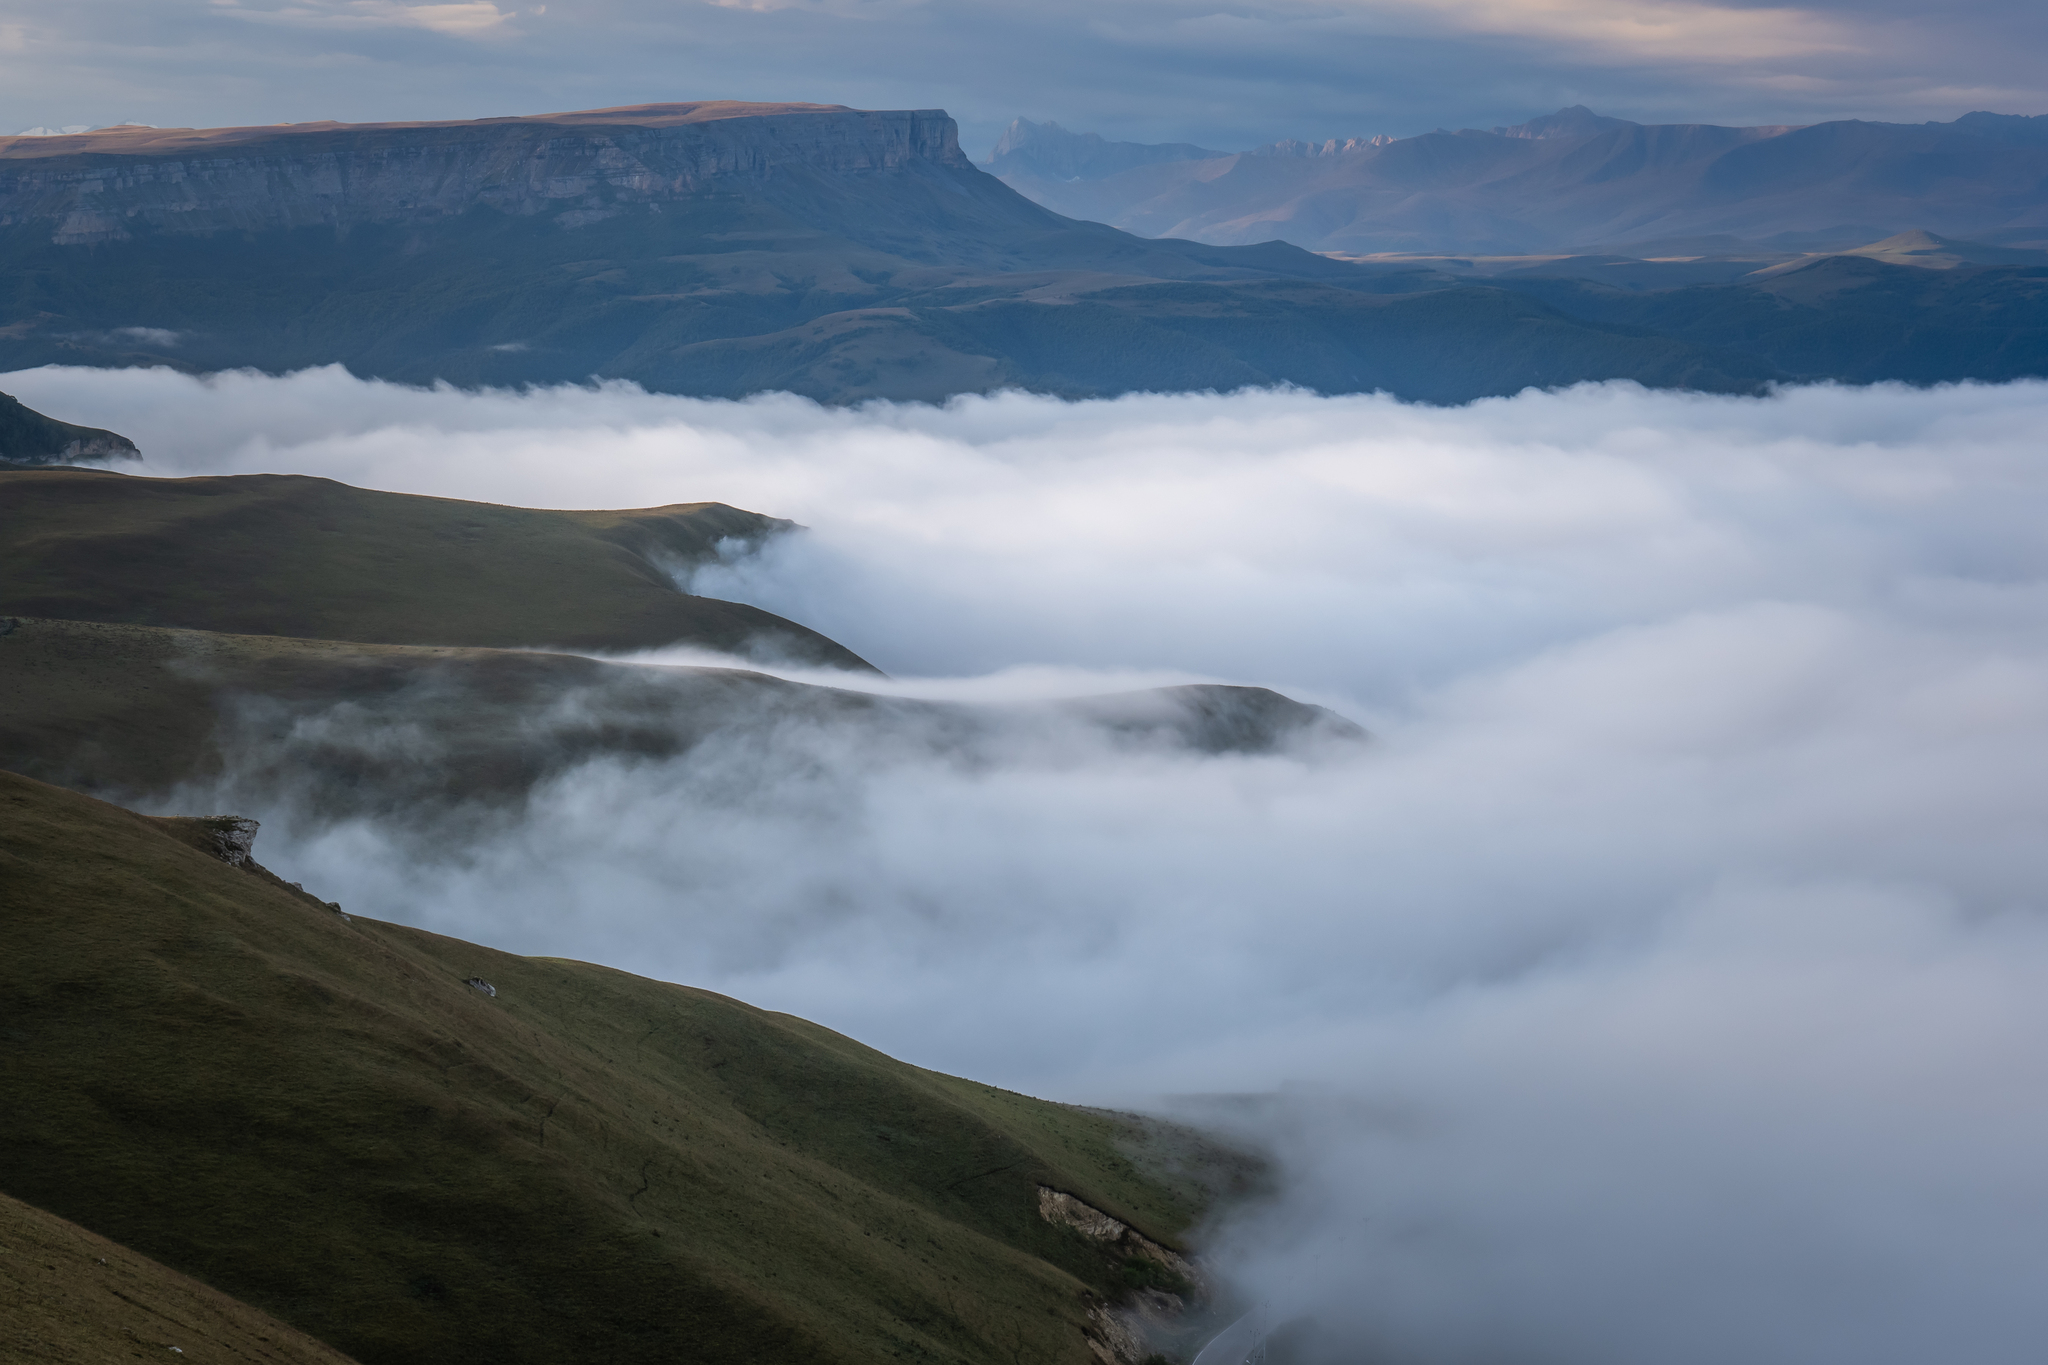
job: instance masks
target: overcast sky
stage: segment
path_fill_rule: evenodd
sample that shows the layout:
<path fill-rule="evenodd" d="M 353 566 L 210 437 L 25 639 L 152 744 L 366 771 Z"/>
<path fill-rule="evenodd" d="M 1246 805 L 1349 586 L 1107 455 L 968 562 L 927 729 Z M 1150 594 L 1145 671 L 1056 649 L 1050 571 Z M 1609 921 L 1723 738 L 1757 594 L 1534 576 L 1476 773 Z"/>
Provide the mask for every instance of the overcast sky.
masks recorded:
<path fill-rule="evenodd" d="M 1515 122 L 1572 103 L 1643 121 L 1808 122 L 1847 116 L 1921 122 L 1975 110 L 2048 113 L 2048 8 L 2022 0 L 1964 0 L 1938 7 L 1893 0 L 1830 1 L 1802 8 L 1670 0 L 1196 0 L 682 0 L 453 0 L 6 0 L 0 14 L 0 130 L 126 121 L 197 126 L 318 120 L 448 119 L 699 98 L 819 101 L 869 107 L 944 107 L 960 120 L 968 151 L 983 157 L 1002 126 L 1018 115 L 1134 141 L 1188 140 L 1230 151 L 1281 138 L 1391 133 Z"/>

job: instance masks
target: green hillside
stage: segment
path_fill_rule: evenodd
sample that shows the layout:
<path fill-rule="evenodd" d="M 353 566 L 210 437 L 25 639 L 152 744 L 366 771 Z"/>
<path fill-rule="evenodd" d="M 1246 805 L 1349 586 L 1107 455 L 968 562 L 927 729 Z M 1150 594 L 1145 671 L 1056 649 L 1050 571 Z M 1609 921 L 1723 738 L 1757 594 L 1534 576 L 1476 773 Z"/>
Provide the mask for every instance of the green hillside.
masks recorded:
<path fill-rule="evenodd" d="M 336 910 L 256 869 L 218 861 L 205 822 L 153 820 L 15 775 L 0 775 L 0 1094 L 0 1188 L 136 1250 L 374 1365 L 477 1361 L 1092 1362 L 1090 1310 L 1134 1282 L 1127 1256 L 1039 1215 L 1040 1187 L 1064 1191 L 1171 1245 L 1197 1216 L 1198 1186 L 1147 1176 L 1125 1152 L 1138 1130 L 1117 1120 L 909 1067 L 802 1020 L 583 963 L 521 958 Z"/>
<path fill-rule="evenodd" d="M 276 475 L 158 479 L 83 470 L 0 471 L 0 613 L 175 626 L 236 633 L 443 646 L 542 646 L 626 651 L 681 642 L 736 652 L 757 644 L 798 659 L 865 670 L 865 662 L 821 635 L 756 608 L 682 593 L 672 574 L 713 557 L 721 539 L 758 541 L 790 524 L 711 502 L 626 511 L 549 511 L 364 490 L 318 478 Z"/>
<path fill-rule="evenodd" d="M 0 1193 L 0 1360 L 37 1362 L 41 1365 L 92 1365 L 139 1358 L 172 1359 L 173 1349 L 187 1361 L 223 1362 L 227 1365 L 352 1365 L 348 1358 L 261 1312 L 57 1216 Z"/>

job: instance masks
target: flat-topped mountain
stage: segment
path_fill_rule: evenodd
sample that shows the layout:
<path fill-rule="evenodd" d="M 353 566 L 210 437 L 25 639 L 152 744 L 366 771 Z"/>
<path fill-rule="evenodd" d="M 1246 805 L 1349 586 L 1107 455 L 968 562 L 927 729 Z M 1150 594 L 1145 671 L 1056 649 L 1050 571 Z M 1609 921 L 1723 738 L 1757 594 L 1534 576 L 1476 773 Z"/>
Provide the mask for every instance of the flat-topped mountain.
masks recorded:
<path fill-rule="evenodd" d="M 73 137 L 7 139 L 0 154 L 0 370 L 51 363 L 284 370 L 327 362 L 396 381 L 513 385 L 622 377 L 662 391 L 726 397 L 780 388 L 829 400 L 933 399 L 1012 386 L 1069 395 L 1294 383 L 1334 392 L 1380 389 L 1437 401 L 1615 376 L 1743 392 L 1772 377 L 1768 369 L 1557 317 L 1506 296 L 1420 304 L 1377 297 L 1364 271 L 1281 243 L 1230 247 L 1151 239 L 1053 214 L 967 162 L 943 113 L 789 105 L 677 104 L 460 123 L 183 130 L 116 129 Z"/>
<path fill-rule="evenodd" d="M 952 121 L 941 111 L 858 111 L 839 106 L 719 102 L 653 105 L 452 123 L 304 124 L 216 129 L 114 129 L 72 136 L 0 138 L 0 225 L 49 224 L 52 241 L 65 244 L 128 240 L 136 236 L 380 223 L 423 223 L 485 207 L 516 216 L 551 215 L 579 224 L 704 191 L 721 178 L 965 166 Z"/>
<path fill-rule="evenodd" d="M 1642 125 L 1575 107 L 1515 127 L 1437 132 L 1398 140 L 1357 140 L 1328 156 L 1274 156 L 1269 149 L 1197 160 L 1160 157 L 1140 165 L 1138 147 L 1112 172 L 1061 178 L 1002 172 L 1013 187 L 1059 212 L 1109 223 L 1137 233 L 1226 244 L 1280 239 L 1318 251 L 1514 254 L 1722 233 L 1797 249 L 1852 245 L 1914 228 L 2008 246 L 2048 240 L 2048 119 L 1977 113 L 1950 122 L 1913 125 L 1841 121 L 1805 126 Z"/>

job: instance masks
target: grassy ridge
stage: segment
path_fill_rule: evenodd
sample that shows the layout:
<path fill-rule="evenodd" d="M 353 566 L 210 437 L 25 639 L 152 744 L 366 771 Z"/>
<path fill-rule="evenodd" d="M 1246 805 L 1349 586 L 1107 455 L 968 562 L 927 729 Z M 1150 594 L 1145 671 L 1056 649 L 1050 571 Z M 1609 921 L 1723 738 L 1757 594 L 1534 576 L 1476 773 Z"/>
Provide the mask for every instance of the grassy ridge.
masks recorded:
<path fill-rule="evenodd" d="M 525 959 L 359 916 L 351 921 L 270 877 L 225 865 L 190 846 L 192 831 L 13 775 L 0 775 L 0 1032 L 0 1144 L 4 1190 L 215 1286 L 372 1365 L 474 1360 L 1088 1362 L 1087 1308 L 1117 1284 L 1120 1266 L 1087 1240 L 1038 1217 L 1037 1187 L 1062 1188 L 1171 1245 L 1196 1214 L 1196 1193 L 1137 1170 L 1118 1121 L 906 1066 L 822 1028 L 708 993 L 570 961 Z M 463 983 L 488 978 L 495 998 Z"/>
<path fill-rule="evenodd" d="M 399 815 L 423 839 L 431 817 L 459 802 L 517 805 L 537 784 L 595 759 L 673 760 L 709 740 L 727 760 L 744 751 L 751 779 L 767 783 L 814 760 L 802 736 L 826 729 L 885 764 L 917 753 L 934 762 L 985 761 L 1005 735 L 1033 733 L 1046 741 L 1085 728 L 1090 743 L 1212 753 L 1273 751 L 1315 733 L 1333 741 L 1360 741 L 1364 732 L 1329 713 L 1260 688 L 1201 685 L 1035 704 L 978 705 L 875 695 L 784 680 L 746 670 L 628 665 L 546 652 L 377 645 L 16 617 L 19 625 L 0 638 L 0 768 L 130 803 L 155 804 L 184 782 L 207 784 L 231 771 L 238 802 L 261 818 L 281 801 L 320 818 Z"/>
<path fill-rule="evenodd" d="M 266 475 L 158 480 L 82 470 L 0 472 L 0 613 L 179 626 L 215 631 L 419 645 L 530 646 L 628 650 L 684 642 L 735 651 L 762 640 L 797 658 L 865 669 L 848 650 L 806 628 L 750 606 L 686 595 L 676 587 L 673 572 L 713 557 L 720 540 L 758 541 L 790 524 L 716 503 L 698 503 L 629 511 L 552 511 L 377 492 L 310 477 Z"/>
<path fill-rule="evenodd" d="M 172 1347 L 187 1361 L 231 1362 L 235 1365 L 352 1365 L 348 1358 L 265 1314 L 61 1218 L 0 1193 L 0 1359 L 43 1362 L 47 1365 L 96 1365 L 109 1360 L 149 1357 L 172 1359 Z"/>

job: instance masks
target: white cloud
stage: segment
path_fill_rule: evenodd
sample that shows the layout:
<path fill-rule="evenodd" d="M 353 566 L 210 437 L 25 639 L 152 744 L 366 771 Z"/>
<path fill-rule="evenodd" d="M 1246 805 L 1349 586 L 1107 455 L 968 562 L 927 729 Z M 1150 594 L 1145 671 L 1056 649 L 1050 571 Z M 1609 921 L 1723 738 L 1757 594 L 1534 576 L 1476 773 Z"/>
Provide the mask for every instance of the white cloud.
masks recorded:
<path fill-rule="evenodd" d="M 274 9 L 226 8 L 222 12 L 253 21 L 347 28 L 415 28 L 462 38 L 514 36 L 514 31 L 504 27 L 516 12 L 499 10 L 490 0 L 455 0 L 451 3 L 405 3 L 401 0 L 327 0 L 323 3 L 289 5 Z"/>
<path fill-rule="evenodd" d="M 1664 3 L 1641 3 L 1633 0 L 1401 0 L 1357 0 L 1360 11 L 1427 28 L 1448 27 L 1461 32 L 1559 42 L 1603 60 L 1708 63 L 1762 61 L 1865 50 L 1870 41 L 1849 18 L 1811 9 L 1728 6 L 1668 0 Z"/>
<path fill-rule="evenodd" d="M 1794 390 L 1764 401 L 1646 393 L 1625 384 L 1437 409 L 1290 394 L 1148 397 L 1076 405 L 1020 396 L 844 412 L 778 396 L 737 404 L 649 396 L 627 387 L 474 394 L 361 384 L 334 370 L 269 379 L 40 370 L 0 378 L 31 406 L 133 436 L 163 473 L 288 470 L 413 491 L 543 505 L 640 505 L 711 497 L 804 521 L 812 531 L 709 579 L 829 631 L 900 675 L 895 692 L 1039 696 L 1194 676 L 1268 684 L 1333 704 L 1377 732 L 1365 751 L 1221 759 L 1026 742 L 972 765 L 891 738 L 800 727 L 699 749 L 684 763 L 592 763 L 540 790 L 527 817 L 420 862 L 403 828 L 266 807 L 267 861 L 348 906 L 526 950 L 593 957 L 806 1014 L 913 1060 L 1040 1093 L 1118 1102 L 1148 1091 L 1262 1090 L 1294 1081 L 1256 1127 L 1283 1147 L 1291 1186 L 1277 1209 L 1219 1235 L 1229 1266 L 1283 1309 L 1315 1314 L 1342 1359 L 1904 1365 L 2031 1360 L 2045 1327 L 2034 1269 L 2047 1254 L 2048 908 L 2048 546 L 2048 467 L 2038 454 L 2048 386 Z"/>

